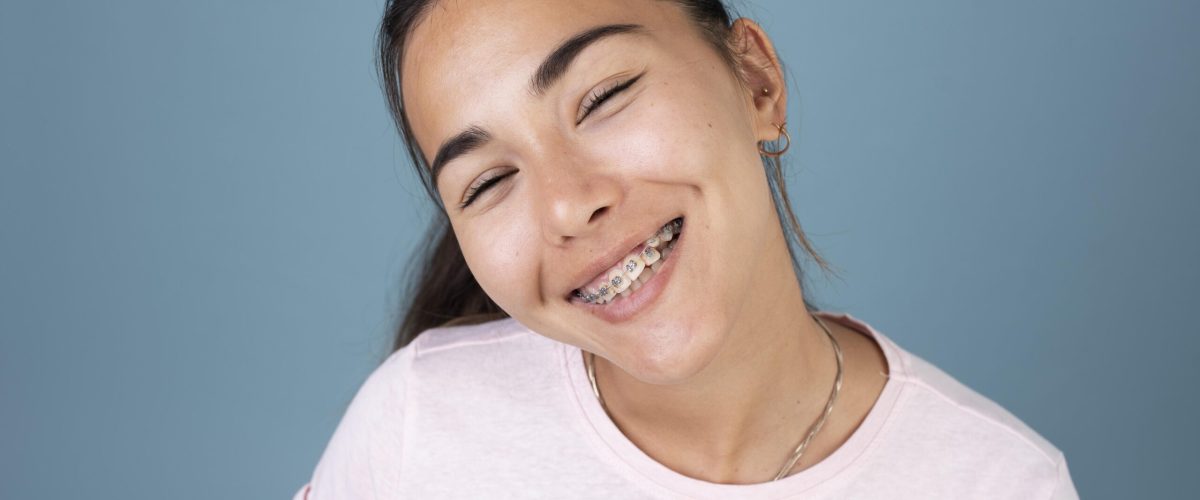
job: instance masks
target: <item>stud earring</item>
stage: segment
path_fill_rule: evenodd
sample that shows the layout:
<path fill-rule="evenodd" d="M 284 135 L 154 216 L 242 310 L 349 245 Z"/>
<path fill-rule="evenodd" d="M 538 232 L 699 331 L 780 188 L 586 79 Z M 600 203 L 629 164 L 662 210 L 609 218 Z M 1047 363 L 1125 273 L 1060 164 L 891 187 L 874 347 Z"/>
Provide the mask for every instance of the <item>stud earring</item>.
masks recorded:
<path fill-rule="evenodd" d="M 790 147 L 791 138 L 786 129 L 786 122 L 778 125 L 771 123 L 779 129 L 781 136 L 785 141 L 784 147 L 776 151 L 766 151 L 762 146 L 761 140 L 758 147 L 760 154 L 765 156 L 778 157 L 785 153 Z"/>

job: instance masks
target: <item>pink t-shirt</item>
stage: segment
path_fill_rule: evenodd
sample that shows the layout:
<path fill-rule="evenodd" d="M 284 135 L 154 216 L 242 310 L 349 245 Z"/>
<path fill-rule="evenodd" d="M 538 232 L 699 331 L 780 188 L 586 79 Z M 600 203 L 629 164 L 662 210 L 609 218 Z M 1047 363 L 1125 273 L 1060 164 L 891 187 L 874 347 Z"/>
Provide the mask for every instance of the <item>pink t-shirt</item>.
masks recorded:
<path fill-rule="evenodd" d="M 513 319 L 427 331 L 388 358 L 367 379 L 351 403 L 316 466 L 311 480 L 297 491 L 293 500 L 437 498 L 758 499 L 837 499 L 856 498 L 919 499 L 948 498 L 1078 499 L 1063 453 L 1006 410 L 899 346 L 859 319 L 843 313 L 819 312 L 822 318 L 839 322 L 873 337 L 881 345 L 889 366 L 889 379 L 869 415 L 842 446 L 820 462 L 779 481 L 742 485 L 710 483 L 677 473 L 645 454 L 611 422 L 592 392 L 579 349 L 538 335 Z"/>

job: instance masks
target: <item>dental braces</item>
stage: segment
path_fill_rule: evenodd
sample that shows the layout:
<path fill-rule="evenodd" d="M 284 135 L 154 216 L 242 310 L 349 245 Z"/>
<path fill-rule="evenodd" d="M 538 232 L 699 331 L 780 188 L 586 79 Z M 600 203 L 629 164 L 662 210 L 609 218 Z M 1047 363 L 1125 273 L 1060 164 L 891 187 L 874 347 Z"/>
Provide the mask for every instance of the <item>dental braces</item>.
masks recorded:
<path fill-rule="evenodd" d="M 620 286 L 624 281 L 624 276 L 614 276 L 608 284 L 603 285 L 594 293 L 584 294 L 578 290 L 574 291 L 573 295 L 585 302 L 590 304 L 594 304 L 608 294 L 609 290 Z M 675 219 L 663 227 L 663 229 L 671 228 L 673 236 L 679 234 L 682 226 L 682 219 Z M 632 261 L 625 263 L 624 268 L 626 272 L 632 272 L 636 267 L 636 263 Z M 657 249 L 651 246 L 647 246 L 642 253 L 648 256 Z M 656 233 L 651 239 L 657 238 L 659 233 Z"/>

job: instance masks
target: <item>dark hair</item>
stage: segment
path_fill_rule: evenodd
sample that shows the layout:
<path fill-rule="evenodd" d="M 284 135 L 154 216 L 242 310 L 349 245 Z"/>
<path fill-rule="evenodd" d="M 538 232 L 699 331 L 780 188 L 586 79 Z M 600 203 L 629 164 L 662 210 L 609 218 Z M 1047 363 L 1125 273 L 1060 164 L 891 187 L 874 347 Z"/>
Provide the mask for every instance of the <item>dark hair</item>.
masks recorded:
<path fill-rule="evenodd" d="M 403 319 L 398 326 L 393 344 L 393 352 L 405 346 L 427 329 L 454 324 L 467 324 L 502 318 L 508 316 L 482 289 L 468 268 L 445 212 L 424 157 L 413 135 L 403 102 L 401 82 L 401 70 L 408 34 L 435 0 L 389 0 L 378 32 L 377 61 L 390 112 L 425 189 L 442 213 L 432 225 L 408 272 L 416 273 L 415 280 L 410 276 Z M 717 0 L 670 0 L 680 5 L 740 81 L 745 83 L 739 70 L 735 49 L 731 44 L 731 16 L 724 2 Z M 803 249 L 828 273 L 829 267 L 806 239 L 789 201 L 779 158 L 763 156 L 775 207 L 785 234 L 794 271 L 802 284 L 804 275 L 801 269 L 797 246 Z M 816 309 L 805 294 L 805 307 L 811 311 Z"/>

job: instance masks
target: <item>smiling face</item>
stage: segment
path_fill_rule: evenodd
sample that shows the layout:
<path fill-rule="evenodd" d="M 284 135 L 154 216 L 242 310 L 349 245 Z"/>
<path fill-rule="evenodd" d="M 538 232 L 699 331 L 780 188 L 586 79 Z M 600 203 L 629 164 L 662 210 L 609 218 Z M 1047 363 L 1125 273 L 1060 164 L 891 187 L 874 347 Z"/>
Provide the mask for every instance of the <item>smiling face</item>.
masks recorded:
<path fill-rule="evenodd" d="M 669 1 L 625 0 L 601 1 L 437 1 L 411 31 L 402 63 L 404 101 L 414 137 L 436 174 L 435 183 L 468 266 L 485 292 L 507 313 L 540 334 L 599 354 L 645 382 L 670 383 L 686 379 L 710 362 L 733 335 L 753 324 L 772 282 L 795 280 L 757 149 L 759 140 L 775 139 L 785 106 L 778 69 L 750 75 L 745 86 L 680 5 Z M 646 242 L 675 220 L 680 234 L 668 242 Z M 763 36 L 767 51 L 760 61 L 775 62 Z M 555 64 L 543 65 L 551 53 L 559 56 Z M 619 274 L 636 254 L 630 273 Z M 761 96 L 763 86 L 771 87 L 771 98 Z"/>

